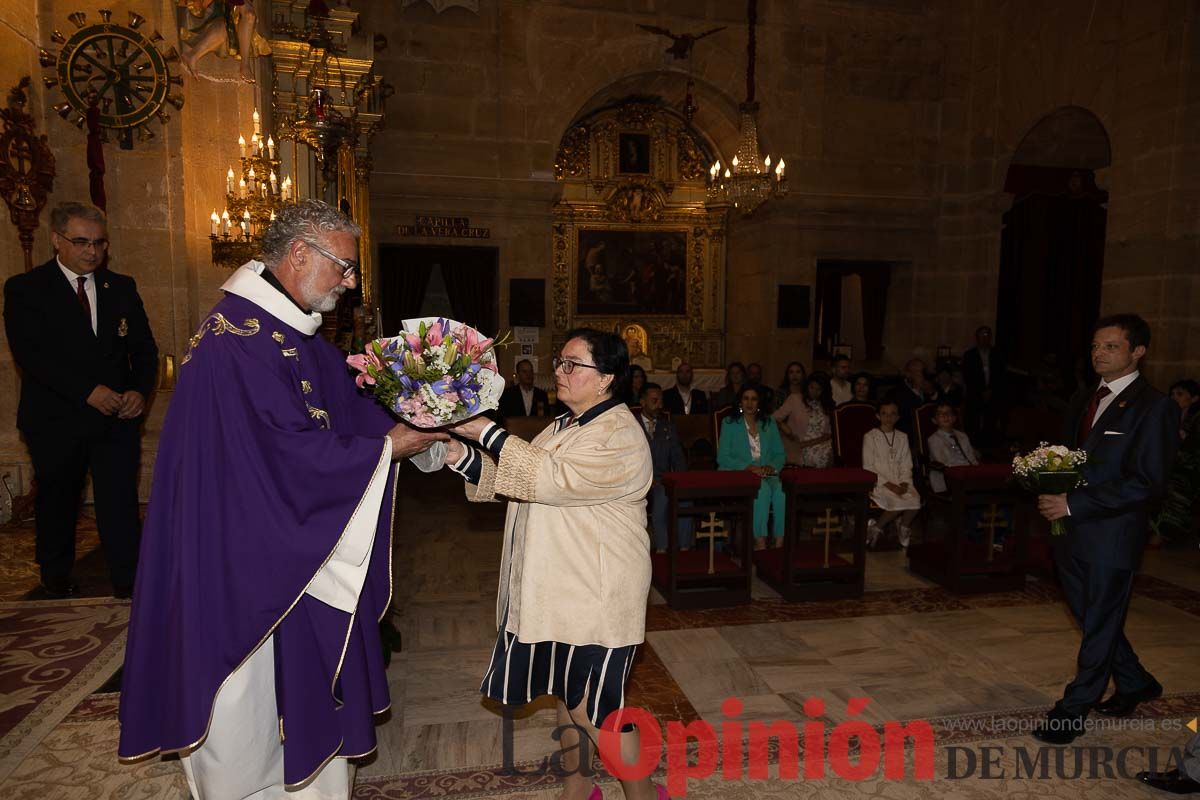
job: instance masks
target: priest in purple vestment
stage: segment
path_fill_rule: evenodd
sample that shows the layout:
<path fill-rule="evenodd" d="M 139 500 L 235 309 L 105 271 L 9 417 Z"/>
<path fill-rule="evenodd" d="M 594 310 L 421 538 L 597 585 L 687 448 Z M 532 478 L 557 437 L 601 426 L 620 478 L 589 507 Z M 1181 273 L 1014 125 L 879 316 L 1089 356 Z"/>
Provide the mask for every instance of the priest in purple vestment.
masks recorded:
<path fill-rule="evenodd" d="M 400 457 L 410 457 L 424 471 L 441 468 L 446 434 L 420 431 L 394 421 L 375 400 L 358 392 L 341 353 L 317 334 L 322 317 L 356 281 L 358 227 L 331 206 L 311 199 L 282 210 L 263 238 L 263 259 L 240 267 L 222 287 L 224 294 L 190 339 L 161 437 L 142 543 L 122 682 L 120 755 L 123 760 L 179 751 L 194 800 L 349 797 L 353 782 L 352 759 L 375 749 L 374 716 L 390 707 L 377 623 L 390 607 L 393 497 Z"/>

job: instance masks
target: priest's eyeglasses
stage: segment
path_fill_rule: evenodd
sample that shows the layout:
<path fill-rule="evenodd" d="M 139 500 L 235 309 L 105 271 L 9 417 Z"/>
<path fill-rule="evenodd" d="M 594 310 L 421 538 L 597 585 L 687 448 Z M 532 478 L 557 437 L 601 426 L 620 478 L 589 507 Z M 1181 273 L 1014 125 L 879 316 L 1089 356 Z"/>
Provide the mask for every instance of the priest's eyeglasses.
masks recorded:
<path fill-rule="evenodd" d="M 599 370 L 598 366 L 586 364 L 563 358 L 556 357 L 552 359 L 552 368 L 556 371 L 561 368 L 563 374 L 570 375 L 577 367 L 581 367 Z"/>
<path fill-rule="evenodd" d="M 358 273 L 360 266 L 359 262 L 345 260 L 337 256 L 320 246 L 310 241 L 305 241 L 308 245 L 339 266 L 343 268 L 343 281 Z"/>

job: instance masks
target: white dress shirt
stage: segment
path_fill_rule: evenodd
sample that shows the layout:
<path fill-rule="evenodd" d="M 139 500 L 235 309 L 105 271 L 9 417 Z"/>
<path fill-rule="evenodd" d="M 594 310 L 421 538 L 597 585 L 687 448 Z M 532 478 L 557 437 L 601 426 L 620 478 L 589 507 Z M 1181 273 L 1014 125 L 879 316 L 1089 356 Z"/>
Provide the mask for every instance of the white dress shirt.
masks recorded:
<path fill-rule="evenodd" d="M 85 279 L 84 290 L 89 302 L 91 313 L 91 326 L 94 334 L 98 333 L 97 300 L 95 274 L 79 275 L 64 266 L 60 260 L 56 258 L 57 263 L 68 282 L 73 293 L 78 294 L 78 281 L 81 277 Z"/>
<path fill-rule="evenodd" d="M 522 397 L 526 414 L 526 416 L 533 416 L 534 388 L 530 387 L 528 390 L 523 386 L 518 384 Z"/>

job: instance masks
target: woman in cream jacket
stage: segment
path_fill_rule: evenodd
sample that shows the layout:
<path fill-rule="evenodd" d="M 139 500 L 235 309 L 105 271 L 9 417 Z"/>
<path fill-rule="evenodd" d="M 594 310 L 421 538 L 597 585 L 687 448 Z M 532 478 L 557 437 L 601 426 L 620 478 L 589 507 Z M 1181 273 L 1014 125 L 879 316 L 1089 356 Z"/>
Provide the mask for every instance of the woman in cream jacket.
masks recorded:
<path fill-rule="evenodd" d="M 637 646 L 643 642 L 650 571 L 645 498 L 652 481 L 652 464 L 645 433 L 619 397 L 629 371 L 628 348 L 617 335 L 589 329 L 570 331 L 560 357 L 554 360 L 558 399 L 570 409 L 528 444 L 480 416 L 459 425 L 454 432 L 480 444 L 485 454 L 456 440 L 451 442 L 446 462 L 468 480 L 468 497 L 477 502 L 509 497 L 497 605 L 498 639 L 480 691 L 505 705 L 522 705 L 548 693 L 556 696 L 566 779 L 562 798 L 597 800 L 603 795 L 579 771 L 580 746 L 576 725 L 587 733 L 593 746 L 608 715 L 624 707 L 624 690 Z M 628 800 L 666 798 L 665 790 L 646 780 L 621 782 Z M 638 736 L 635 729 L 621 733 L 621 749 L 628 764 L 637 760 Z"/>

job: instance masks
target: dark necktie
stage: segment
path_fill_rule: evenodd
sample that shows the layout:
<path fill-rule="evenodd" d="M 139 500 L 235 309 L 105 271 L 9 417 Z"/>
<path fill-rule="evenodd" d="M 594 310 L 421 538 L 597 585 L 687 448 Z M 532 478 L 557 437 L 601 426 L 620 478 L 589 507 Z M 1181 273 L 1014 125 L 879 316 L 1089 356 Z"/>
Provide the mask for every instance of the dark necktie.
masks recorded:
<path fill-rule="evenodd" d="M 1086 440 L 1095 421 L 1099 405 L 1103 398 L 1111 394 L 1111 391 L 1107 385 L 1101 385 L 1094 394 L 1089 404 L 1087 411 L 1081 420 L 1078 435 L 1078 444 L 1081 448 Z"/>
<path fill-rule="evenodd" d="M 77 277 L 77 296 L 88 324 L 90 328 L 92 324 L 92 314 L 90 301 L 86 292 L 86 277 Z"/>

